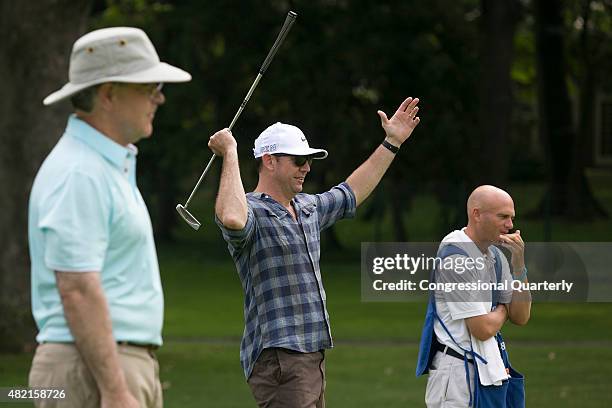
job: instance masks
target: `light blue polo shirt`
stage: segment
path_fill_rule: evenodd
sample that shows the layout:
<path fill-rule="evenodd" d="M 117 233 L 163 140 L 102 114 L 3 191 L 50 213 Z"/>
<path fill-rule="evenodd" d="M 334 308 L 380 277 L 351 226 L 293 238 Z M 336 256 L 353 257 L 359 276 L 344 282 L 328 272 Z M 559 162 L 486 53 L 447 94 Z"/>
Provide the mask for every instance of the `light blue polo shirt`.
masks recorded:
<path fill-rule="evenodd" d="M 37 341 L 64 342 L 74 341 L 65 319 L 54 271 L 83 272 L 98 271 L 110 311 L 114 336 L 117 341 L 127 341 L 160 345 L 163 319 L 163 296 L 151 222 L 146 206 L 136 185 L 135 173 L 137 149 L 132 145 L 124 148 L 73 115 L 69 119 L 65 133 L 43 163 L 35 179 L 30 196 L 28 226 L 31 266 L 32 311 L 39 330 Z"/>

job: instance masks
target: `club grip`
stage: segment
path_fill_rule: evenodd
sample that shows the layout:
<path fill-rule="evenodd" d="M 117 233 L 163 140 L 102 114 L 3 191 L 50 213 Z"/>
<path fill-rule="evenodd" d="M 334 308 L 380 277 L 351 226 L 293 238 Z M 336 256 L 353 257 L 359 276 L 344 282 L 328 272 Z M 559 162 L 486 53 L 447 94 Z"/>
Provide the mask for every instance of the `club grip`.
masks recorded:
<path fill-rule="evenodd" d="M 289 11 L 282 27 L 274 43 L 262 65 L 259 71 L 260 74 L 263 75 L 267 69 L 275 55 L 278 49 L 284 40 L 289 31 L 294 23 L 297 15 L 294 11 Z"/>

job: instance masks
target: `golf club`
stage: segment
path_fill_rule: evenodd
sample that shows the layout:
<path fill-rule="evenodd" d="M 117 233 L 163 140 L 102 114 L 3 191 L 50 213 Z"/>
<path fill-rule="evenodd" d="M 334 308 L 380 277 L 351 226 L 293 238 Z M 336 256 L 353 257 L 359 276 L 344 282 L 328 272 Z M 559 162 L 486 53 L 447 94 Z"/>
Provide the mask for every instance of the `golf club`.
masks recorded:
<path fill-rule="evenodd" d="M 262 65 L 257 75 L 246 96 L 235 115 L 229 126 L 230 132 L 249 100 L 252 94 L 276 53 L 296 19 L 297 15 L 294 11 L 289 11 L 282 27 L 274 43 Z M 181 216 L 193 229 L 198 230 L 201 225 L 199 221 L 187 210 L 189 204 L 215 159 L 217 155 L 213 154 L 190 195 L 184 205 L 180 204 L 176 205 L 176 210 Z"/>

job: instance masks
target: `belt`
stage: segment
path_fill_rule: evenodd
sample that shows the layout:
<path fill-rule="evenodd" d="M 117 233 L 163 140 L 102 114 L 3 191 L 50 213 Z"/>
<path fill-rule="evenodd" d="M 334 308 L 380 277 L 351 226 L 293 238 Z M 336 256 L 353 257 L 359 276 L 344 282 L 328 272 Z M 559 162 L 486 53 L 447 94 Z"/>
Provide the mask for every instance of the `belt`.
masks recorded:
<path fill-rule="evenodd" d="M 148 350 L 151 351 L 157 350 L 160 346 L 153 344 L 147 344 L 137 343 L 129 341 L 116 341 L 117 345 L 124 346 L 129 346 L 143 348 Z"/>
<path fill-rule="evenodd" d="M 118 345 L 125 346 L 130 346 L 135 347 L 144 348 L 151 351 L 156 350 L 160 347 L 158 345 L 150 344 L 135 343 L 130 341 L 116 341 L 117 346 Z M 39 344 L 75 344 L 72 342 L 57 342 L 47 341 L 43 341 Z"/>
<path fill-rule="evenodd" d="M 435 348 L 436 350 L 445 354 L 461 360 L 463 361 L 464 360 L 464 356 L 448 346 L 441 344 L 436 342 L 436 346 Z M 473 359 L 467 359 L 468 362 L 473 364 Z"/>
<path fill-rule="evenodd" d="M 303 352 L 295 350 L 282 347 L 272 347 L 269 349 L 275 349 L 283 351 L 289 354 L 308 354 L 313 352 Z M 325 349 L 321 349 L 316 352 L 319 352 L 325 355 Z"/>

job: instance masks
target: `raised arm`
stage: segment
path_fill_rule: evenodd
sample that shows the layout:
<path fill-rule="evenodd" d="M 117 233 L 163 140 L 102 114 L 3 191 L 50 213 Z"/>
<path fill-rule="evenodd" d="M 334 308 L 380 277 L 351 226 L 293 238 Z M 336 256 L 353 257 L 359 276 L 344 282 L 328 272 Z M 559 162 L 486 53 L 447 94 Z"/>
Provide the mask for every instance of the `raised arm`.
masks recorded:
<path fill-rule="evenodd" d="M 350 175 L 346 181 L 355 193 L 357 206 L 361 204 L 371 193 L 378 184 L 389 167 L 396 155 L 389 149 L 380 144 L 369 158 Z M 389 144 L 393 147 L 398 148 L 408 139 L 420 120 L 417 116 L 419 99 L 410 97 L 403 101 L 393 116 L 389 120 L 383 111 L 378 111 L 381 121 L 382 126 L 386 133 L 385 142 Z"/>
<path fill-rule="evenodd" d="M 112 325 L 107 302 L 102 289 L 98 272 L 62 272 L 56 271 L 57 286 L 60 294 L 67 322 L 78 350 L 94 378 L 100 393 L 102 408 L 118 407 L 123 408 L 138 408 L 138 401 L 129 393 L 124 373 L 120 364 L 115 340 L 112 331 Z"/>
<path fill-rule="evenodd" d="M 248 210 L 244 188 L 241 180 L 237 149 L 237 143 L 229 129 L 224 129 L 214 134 L 210 139 L 208 145 L 211 150 L 218 156 L 223 158 L 222 170 L 219 189 L 215 206 L 215 211 L 216 215 L 225 227 L 234 230 L 240 230 L 244 228 L 246 224 L 248 215 Z"/>

